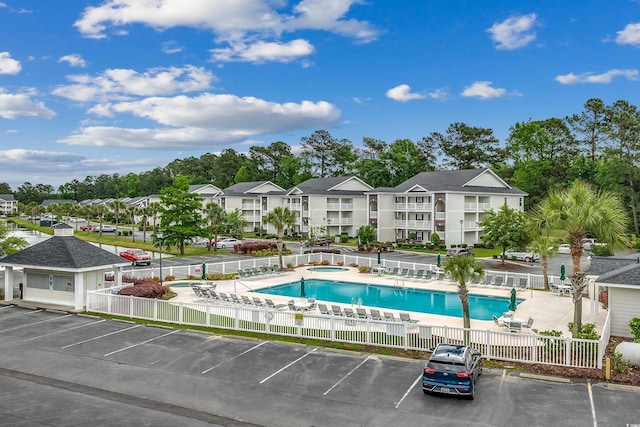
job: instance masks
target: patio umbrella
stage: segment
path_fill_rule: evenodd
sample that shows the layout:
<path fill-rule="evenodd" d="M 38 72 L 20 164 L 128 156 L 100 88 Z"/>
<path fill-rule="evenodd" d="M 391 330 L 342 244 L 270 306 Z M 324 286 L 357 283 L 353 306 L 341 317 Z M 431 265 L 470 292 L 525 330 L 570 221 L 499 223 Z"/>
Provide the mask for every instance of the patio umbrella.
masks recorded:
<path fill-rule="evenodd" d="M 560 280 L 563 281 L 566 279 L 565 274 L 565 266 L 563 263 L 560 268 Z"/>
<path fill-rule="evenodd" d="M 379 247 L 377 254 L 377 262 L 379 266 L 381 263 L 381 250 Z"/>
<path fill-rule="evenodd" d="M 440 267 L 441 265 L 441 256 L 439 253 L 437 256 L 437 267 Z"/>
<path fill-rule="evenodd" d="M 517 307 L 516 293 L 516 289 L 512 287 L 511 292 L 510 303 L 508 309 L 510 311 L 515 312 Z"/>
<path fill-rule="evenodd" d="M 305 283 L 304 278 L 301 278 L 300 281 L 300 297 L 302 298 L 306 298 L 305 285 Z"/>
<path fill-rule="evenodd" d="M 203 263 L 202 266 L 202 272 L 201 279 L 206 279 L 206 264 Z"/>

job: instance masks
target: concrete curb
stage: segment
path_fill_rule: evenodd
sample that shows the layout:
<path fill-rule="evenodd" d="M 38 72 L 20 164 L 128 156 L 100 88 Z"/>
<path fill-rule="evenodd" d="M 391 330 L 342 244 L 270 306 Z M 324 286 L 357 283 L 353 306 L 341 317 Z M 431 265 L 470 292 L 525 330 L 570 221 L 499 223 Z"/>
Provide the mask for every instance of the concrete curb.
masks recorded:
<path fill-rule="evenodd" d="M 628 391 L 636 392 L 640 392 L 640 386 L 636 386 L 624 384 L 620 384 L 606 383 L 605 387 L 610 389 Z"/>
<path fill-rule="evenodd" d="M 571 380 L 568 378 L 543 375 L 524 373 L 520 373 L 519 377 L 523 378 L 534 379 L 548 381 L 564 383 L 571 383 Z"/>

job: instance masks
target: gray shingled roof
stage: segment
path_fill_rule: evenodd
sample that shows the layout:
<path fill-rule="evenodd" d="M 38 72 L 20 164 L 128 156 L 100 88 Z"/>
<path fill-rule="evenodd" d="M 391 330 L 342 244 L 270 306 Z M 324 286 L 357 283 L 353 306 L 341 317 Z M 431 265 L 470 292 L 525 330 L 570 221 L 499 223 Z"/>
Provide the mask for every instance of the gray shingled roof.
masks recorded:
<path fill-rule="evenodd" d="M 514 187 L 492 187 L 464 185 L 489 169 L 484 169 L 453 170 L 447 171 L 423 172 L 419 173 L 406 181 L 393 188 L 383 187 L 374 189 L 373 192 L 389 192 L 400 193 L 405 192 L 416 186 L 420 186 L 431 192 L 449 192 L 454 191 L 508 194 L 513 194 L 526 195 L 527 193 Z"/>
<path fill-rule="evenodd" d="M 355 177 L 353 176 L 341 176 L 337 177 L 311 178 L 293 187 L 289 192 L 294 188 L 299 189 L 304 194 L 326 194 L 332 188 Z M 333 189 L 329 194 L 358 195 L 364 195 L 368 190 L 359 191 L 357 190 L 337 190 Z"/>
<path fill-rule="evenodd" d="M 7 201 L 11 201 L 15 200 L 13 194 L 0 194 L 0 199 Z"/>
<path fill-rule="evenodd" d="M 82 269 L 94 267 L 118 265 L 127 265 L 130 263 L 121 257 L 104 250 L 84 241 L 72 236 L 54 236 L 46 240 L 0 260 L 0 264 L 16 266 L 31 265 L 42 267 L 52 267 L 68 269 Z"/>
<path fill-rule="evenodd" d="M 630 254 L 629 256 L 623 257 L 592 257 L 590 266 L 584 270 L 589 275 L 598 276 L 597 283 L 603 283 L 629 285 L 635 285 L 640 286 L 640 256 L 637 254 Z"/>

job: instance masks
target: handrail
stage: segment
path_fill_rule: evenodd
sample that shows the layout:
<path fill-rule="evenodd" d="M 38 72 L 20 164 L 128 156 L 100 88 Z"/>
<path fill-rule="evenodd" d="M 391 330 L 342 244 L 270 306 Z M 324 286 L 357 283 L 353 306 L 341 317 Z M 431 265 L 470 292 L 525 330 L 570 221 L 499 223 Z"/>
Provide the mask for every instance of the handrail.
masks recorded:
<path fill-rule="evenodd" d="M 246 288 L 251 292 L 253 292 L 255 291 L 243 282 L 238 280 L 234 280 L 234 292 L 237 292 L 236 284 L 238 283 L 245 287 Z"/>

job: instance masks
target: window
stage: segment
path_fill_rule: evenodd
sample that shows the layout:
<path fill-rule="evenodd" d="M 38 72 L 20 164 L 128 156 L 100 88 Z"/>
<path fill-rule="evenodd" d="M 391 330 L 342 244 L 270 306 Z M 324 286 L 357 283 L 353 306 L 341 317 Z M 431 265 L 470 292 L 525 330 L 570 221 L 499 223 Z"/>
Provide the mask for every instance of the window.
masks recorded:
<path fill-rule="evenodd" d="M 522 202 L 523 202 L 522 198 L 519 198 L 519 206 L 522 207 Z"/>

